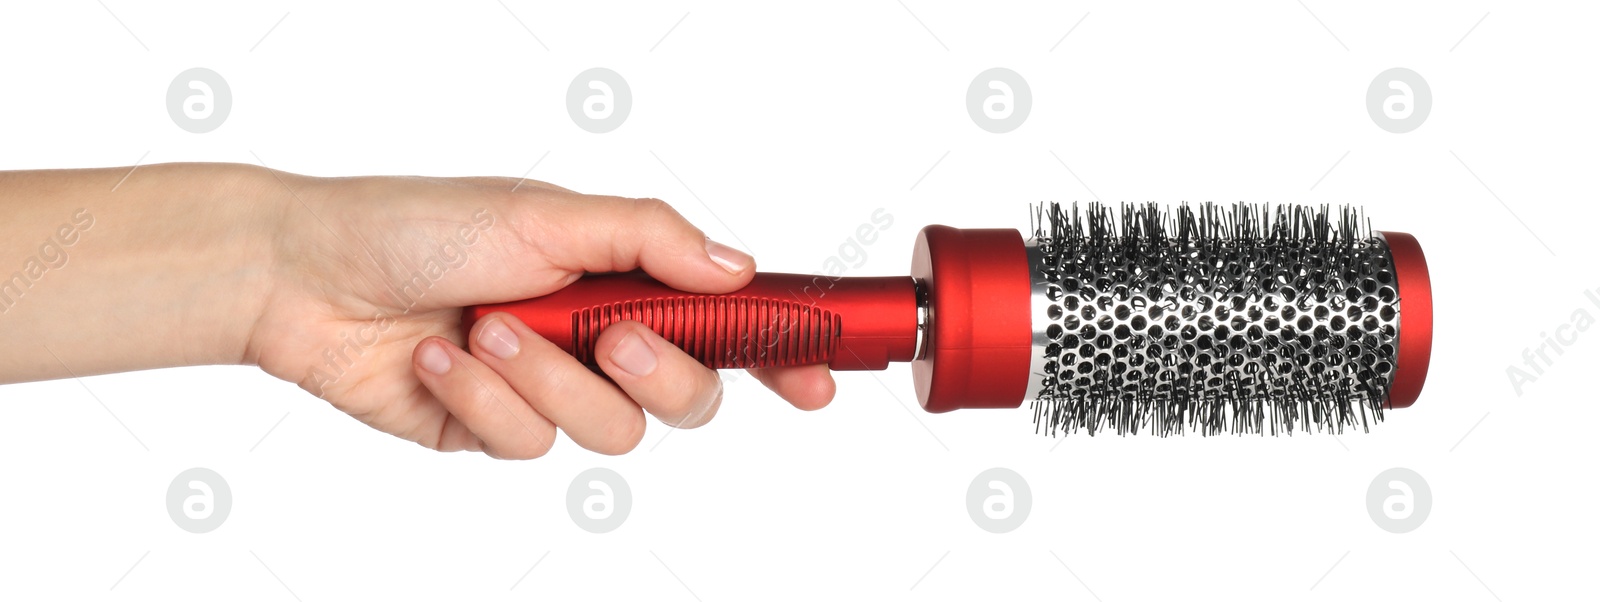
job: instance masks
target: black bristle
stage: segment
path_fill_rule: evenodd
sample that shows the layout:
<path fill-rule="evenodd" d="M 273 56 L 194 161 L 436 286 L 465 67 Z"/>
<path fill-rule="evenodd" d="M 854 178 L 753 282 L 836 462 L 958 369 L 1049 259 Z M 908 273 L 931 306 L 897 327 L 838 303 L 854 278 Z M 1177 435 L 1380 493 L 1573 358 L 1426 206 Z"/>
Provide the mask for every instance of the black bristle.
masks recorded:
<path fill-rule="evenodd" d="M 1035 207 L 1033 242 L 1042 256 L 1039 277 L 1050 302 L 1060 306 L 1060 336 L 1045 354 L 1046 373 L 1033 374 L 1041 389 L 1032 409 L 1038 429 L 1046 434 L 1114 432 L 1121 434 L 1282 434 L 1363 430 L 1381 420 L 1392 371 L 1398 319 L 1382 319 L 1381 309 L 1397 304 L 1389 249 L 1356 209 L 1296 206 L 1185 204 L 1168 211 L 1155 204 L 1076 207 L 1050 203 Z"/>

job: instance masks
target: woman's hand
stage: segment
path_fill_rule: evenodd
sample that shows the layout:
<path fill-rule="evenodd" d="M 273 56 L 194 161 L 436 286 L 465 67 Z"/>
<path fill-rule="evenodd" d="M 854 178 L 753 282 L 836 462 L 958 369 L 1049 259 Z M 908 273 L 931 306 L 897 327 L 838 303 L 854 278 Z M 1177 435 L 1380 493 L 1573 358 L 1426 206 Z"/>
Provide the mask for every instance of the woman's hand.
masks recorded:
<path fill-rule="evenodd" d="M 323 398 L 371 426 L 441 451 L 478 450 L 500 458 L 536 458 L 550 450 L 558 427 L 583 448 L 615 455 L 634 449 L 645 432 L 644 411 L 675 427 L 692 428 L 710 421 L 722 399 L 720 377 L 636 321 L 614 324 L 598 338 L 596 357 L 604 376 L 598 375 L 506 313 L 480 319 L 464 342 L 460 333 L 461 307 L 535 297 L 556 291 L 588 272 L 617 272 L 641 268 L 665 284 L 694 293 L 727 293 L 748 284 L 756 269 L 750 256 L 710 240 L 663 201 L 583 195 L 543 182 L 505 178 L 377 177 L 318 179 L 272 171 L 284 203 L 273 252 L 272 287 L 250 332 L 244 359 Z M 831 401 L 834 384 L 825 366 L 752 371 L 757 378 L 800 409 L 817 409 Z"/>

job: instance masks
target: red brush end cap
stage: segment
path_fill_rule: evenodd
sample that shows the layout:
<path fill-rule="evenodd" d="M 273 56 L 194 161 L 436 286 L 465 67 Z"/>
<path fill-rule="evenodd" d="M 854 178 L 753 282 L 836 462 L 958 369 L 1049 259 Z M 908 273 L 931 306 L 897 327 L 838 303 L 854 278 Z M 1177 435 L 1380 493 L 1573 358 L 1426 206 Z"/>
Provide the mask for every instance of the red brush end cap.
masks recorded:
<path fill-rule="evenodd" d="M 1032 333 L 1029 267 L 1021 233 L 1009 229 L 959 229 L 934 224 L 919 232 L 910 275 L 919 282 L 931 313 L 922 356 L 912 367 L 920 404 L 929 412 L 943 412 L 963 408 L 1017 408 L 1025 398 L 1030 361 Z"/>
<path fill-rule="evenodd" d="M 1394 232 L 1381 232 L 1391 252 L 1398 287 L 1400 319 L 1395 377 L 1390 389 L 1388 401 L 1393 408 L 1411 407 L 1419 396 L 1425 380 L 1430 360 L 1433 324 L 1431 286 L 1425 258 L 1417 240 L 1409 234 Z"/>

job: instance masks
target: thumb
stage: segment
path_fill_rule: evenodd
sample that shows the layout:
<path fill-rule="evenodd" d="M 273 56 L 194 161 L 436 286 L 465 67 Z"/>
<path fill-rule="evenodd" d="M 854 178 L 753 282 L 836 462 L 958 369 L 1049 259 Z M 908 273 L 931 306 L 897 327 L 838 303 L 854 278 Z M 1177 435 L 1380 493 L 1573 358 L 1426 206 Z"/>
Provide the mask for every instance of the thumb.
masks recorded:
<path fill-rule="evenodd" d="M 593 272 L 623 272 L 641 268 L 654 278 L 676 289 L 699 293 L 724 293 L 739 289 L 749 283 L 755 272 L 755 259 L 742 251 L 710 239 L 668 204 L 658 199 L 636 199 L 563 195 L 551 200 L 538 214 L 543 223 L 538 230 L 548 235 L 539 247 L 551 265 L 574 273 Z"/>

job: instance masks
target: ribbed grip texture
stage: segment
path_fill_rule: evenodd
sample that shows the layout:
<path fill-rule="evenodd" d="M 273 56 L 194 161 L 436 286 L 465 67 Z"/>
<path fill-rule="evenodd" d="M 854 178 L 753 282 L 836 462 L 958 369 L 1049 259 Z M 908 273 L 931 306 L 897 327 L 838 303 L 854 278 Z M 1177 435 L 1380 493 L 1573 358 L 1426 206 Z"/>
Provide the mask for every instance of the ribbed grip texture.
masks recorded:
<path fill-rule="evenodd" d="M 829 311 L 812 305 L 764 298 L 732 296 L 686 296 L 623 301 L 578 309 L 572 312 L 573 355 L 581 361 L 592 364 L 596 340 L 604 329 L 615 322 L 627 320 L 639 321 L 707 366 L 714 369 L 792 366 L 832 362 L 836 351 L 841 327 L 841 318 Z"/>

